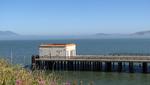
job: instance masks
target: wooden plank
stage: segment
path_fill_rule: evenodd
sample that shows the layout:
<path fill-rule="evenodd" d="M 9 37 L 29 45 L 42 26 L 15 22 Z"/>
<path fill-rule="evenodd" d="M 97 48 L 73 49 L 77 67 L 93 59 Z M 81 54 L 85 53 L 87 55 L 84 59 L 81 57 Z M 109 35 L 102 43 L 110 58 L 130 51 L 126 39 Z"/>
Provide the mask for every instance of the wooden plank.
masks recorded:
<path fill-rule="evenodd" d="M 150 56 L 110 56 L 96 55 L 79 55 L 81 56 L 77 55 L 79 56 L 74 56 L 70 58 L 66 58 L 65 56 L 60 56 L 46 57 L 42 57 L 34 59 L 37 61 L 106 61 L 119 62 L 117 61 L 124 62 L 150 62 Z"/>

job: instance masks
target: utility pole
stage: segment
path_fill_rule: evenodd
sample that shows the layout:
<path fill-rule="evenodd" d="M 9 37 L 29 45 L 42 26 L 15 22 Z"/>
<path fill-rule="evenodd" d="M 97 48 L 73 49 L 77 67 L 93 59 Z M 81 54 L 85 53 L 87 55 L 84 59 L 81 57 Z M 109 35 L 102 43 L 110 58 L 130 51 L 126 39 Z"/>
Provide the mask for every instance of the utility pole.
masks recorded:
<path fill-rule="evenodd" d="M 25 60 L 25 55 L 24 58 L 24 67 L 26 65 Z"/>
<path fill-rule="evenodd" d="M 12 50 L 11 48 L 11 53 L 10 57 L 11 59 L 10 60 L 12 65 L 13 61 L 13 57 Z"/>

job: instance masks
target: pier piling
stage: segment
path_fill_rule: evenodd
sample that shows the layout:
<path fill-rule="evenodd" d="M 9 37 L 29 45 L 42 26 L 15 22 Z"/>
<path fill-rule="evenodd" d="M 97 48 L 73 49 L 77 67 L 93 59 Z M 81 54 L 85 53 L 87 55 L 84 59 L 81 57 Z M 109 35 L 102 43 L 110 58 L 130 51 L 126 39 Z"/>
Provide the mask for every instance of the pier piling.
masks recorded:
<path fill-rule="evenodd" d="M 111 72 L 111 68 L 112 68 L 111 62 L 105 62 L 105 71 L 107 72 Z"/>
<path fill-rule="evenodd" d="M 129 71 L 130 73 L 134 73 L 133 62 L 129 62 Z"/>
<path fill-rule="evenodd" d="M 122 62 L 118 62 L 118 67 L 117 71 L 120 72 L 122 71 Z"/>
<path fill-rule="evenodd" d="M 143 73 L 147 73 L 148 68 L 147 70 L 147 64 L 148 63 L 144 62 L 143 61 L 142 66 Z"/>
<path fill-rule="evenodd" d="M 93 59 L 90 57 L 86 59 L 81 57 L 82 58 L 62 59 L 58 59 L 42 58 L 44 57 L 40 58 L 37 54 L 37 56 L 32 56 L 31 59 L 32 65 L 31 63 L 32 70 L 38 69 L 37 70 L 43 69 L 44 70 L 56 70 L 63 71 L 61 70 L 75 71 L 99 71 L 97 72 L 103 71 L 110 72 L 114 71 L 119 72 L 131 72 L 129 73 L 137 72 L 137 71 L 135 70 L 138 68 L 141 70 L 139 71 L 138 72 L 147 73 L 149 73 L 149 66 L 150 58 L 149 56 L 139 57 L 128 57 L 130 56 L 116 57 L 113 56 L 109 57 L 101 57 Z M 135 69 L 135 66 L 137 66 L 136 63 L 140 63 L 140 66 L 136 67 Z"/>

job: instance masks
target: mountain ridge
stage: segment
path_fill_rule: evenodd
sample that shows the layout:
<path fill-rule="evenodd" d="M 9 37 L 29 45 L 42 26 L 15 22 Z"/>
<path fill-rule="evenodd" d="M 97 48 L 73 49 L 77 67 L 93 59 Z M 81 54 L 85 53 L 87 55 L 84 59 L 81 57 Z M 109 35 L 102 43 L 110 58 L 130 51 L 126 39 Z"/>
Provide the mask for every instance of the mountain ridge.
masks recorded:
<path fill-rule="evenodd" d="M 140 31 L 128 34 L 115 33 L 110 34 L 108 33 L 109 34 L 105 33 L 97 33 L 94 35 L 104 35 L 102 36 L 107 35 L 150 35 L 150 30 L 146 31 Z"/>
<path fill-rule="evenodd" d="M 135 35 L 141 35 L 150 34 L 150 30 L 146 31 L 142 31 L 133 33 Z"/>
<path fill-rule="evenodd" d="M 0 31 L 0 36 L 17 36 L 20 35 L 16 33 L 11 31 Z"/>
<path fill-rule="evenodd" d="M 150 30 L 146 31 L 141 31 L 133 33 L 128 34 L 114 33 L 110 34 L 104 33 L 98 33 L 87 35 L 89 34 L 85 35 L 46 35 L 48 36 L 40 35 L 33 35 L 35 36 L 31 35 L 21 35 L 12 31 L 0 31 L 0 40 L 41 40 L 46 39 L 44 40 L 49 39 L 108 39 L 123 38 L 150 38 Z"/>

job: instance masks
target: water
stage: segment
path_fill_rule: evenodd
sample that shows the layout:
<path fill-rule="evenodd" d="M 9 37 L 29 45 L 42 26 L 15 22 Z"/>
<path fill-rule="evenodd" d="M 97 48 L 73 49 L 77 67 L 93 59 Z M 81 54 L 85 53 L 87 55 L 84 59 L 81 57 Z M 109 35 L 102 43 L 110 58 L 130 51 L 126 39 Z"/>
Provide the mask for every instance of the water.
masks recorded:
<path fill-rule="evenodd" d="M 31 55 L 36 54 L 38 54 L 38 49 L 40 44 L 49 43 L 73 43 L 77 44 L 77 54 L 84 55 L 84 54 L 95 55 L 101 54 L 118 53 L 150 53 L 150 39 L 90 39 L 70 39 L 68 40 L 16 40 L 8 41 L 10 40 L 4 41 L 0 41 L 0 57 L 10 59 L 11 52 L 12 50 L 13 58 L 13 63 L 16 64 L 22 64 L 24 65 L 31 64 Z M 149 85 L 150 83 L 150 74 L 145 74 L 137 73 L 139 74 L 121 73 L 117 73 L 89 72 L 58 72 L 58 74 L 61 74 L 64 78 L 64 80 L 71 80 L 69 81 L 78 80 L 83 80 L 84 84 L 87 85 L 88 82 L 94 82 L 95 85 Z"/>
<path fill-rule="evenodd" d="M 123 73 L 115 73 L 109 72 L 111 73 L 101 72 L 57 72 L 57 74 L 61 74 L 64 78 L 65 81 L 70 80 L 72 82 L 76 81 L 80 82 L 78 81 L 82 80 L 84 85 L 88 85 L 89 83 L 94 82 L 94 85 L 150 85 L 150 81 L 149 80 L 150 78 L 150 74 L 141 74 L 137 73 L 139 74 L 133 73 L 135 74 Z"/>

